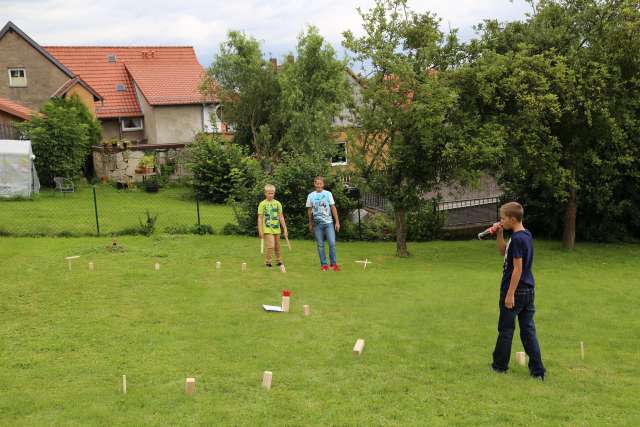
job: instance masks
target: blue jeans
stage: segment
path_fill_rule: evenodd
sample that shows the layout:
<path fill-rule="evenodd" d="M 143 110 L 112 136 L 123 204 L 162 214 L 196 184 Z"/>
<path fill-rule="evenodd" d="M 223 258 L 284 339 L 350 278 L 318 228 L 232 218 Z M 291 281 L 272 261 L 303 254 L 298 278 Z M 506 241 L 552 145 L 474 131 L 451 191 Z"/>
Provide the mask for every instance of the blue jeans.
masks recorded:
<path fill-rule="evenodd" d="M 510 360 L 512 340 L 515 329 L 515 319 L 518 318 L 520 333 L 520 338 L 526 353 L 529 357 L 529 362 L 528 367 L 531 375 L 536 376 L 544 376 L 545 370 L 542 361 L 540 348 L 537 338 L 534 320 L 535 308 L 534 302 L 535 296 L 535 292 L 533 288 L 526 288 L 522 289 L 516 289 L 514 299 L 514 307 L 510 310 L 506 308 L 504 301 L 506 294 L 506 290 L 501 292 L 499 304 L 500 312 L 498 324 L 498 336 L 493 356 L 493 369 L 499 371 L 506 371 Z"/>
<path fill-rule="evenodd" d="M 325 239 L 329 244 L 329 253 L 331 265 L 336 265 L 336 236 L 333 222 L 328 224 L 314 224 L 314 233 L 321 265 L 323 266 L 327 264 L 325 252 Z"/>

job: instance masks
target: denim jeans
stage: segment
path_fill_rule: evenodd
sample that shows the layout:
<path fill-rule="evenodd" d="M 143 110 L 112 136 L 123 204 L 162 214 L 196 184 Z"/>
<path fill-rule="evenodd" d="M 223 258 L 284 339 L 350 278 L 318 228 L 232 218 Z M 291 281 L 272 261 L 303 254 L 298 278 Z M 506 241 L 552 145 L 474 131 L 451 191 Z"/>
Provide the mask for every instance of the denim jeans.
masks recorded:
<path fill-rule="evenodd" d="M 321 265 L 323 266 L 327 264 L 325 252 L 325 239 L 329 244 L 329 251 L 330 261 L 332 266 L 336 264 L 336 236 L 333 222 L 328 224 L 314 224 L 314 233 Z"/>
<path fill-rule="evenodd" d="M 526 353 L 529 357 L 529 362 L 528 367 L 531 375 L 536 376 L 543 376 L 545 372 L 541 356 L 541 352 L 537 338 L 534 320 L 535 308 L 534 302 L 535 296 L 535 292 L 533 288 L 526 288 L 524 289 L 516 289 L 514 299 L 514 307 L 510 310 L 505 307 L 504 300 L 506 295 L 506 291 L 501 292 L 499 304 L 500 312 L 498 324 L 498 336 L 493 356 L 493 361 L 492 368 L 498 371 L 507 371 L 510 358 L 512 341 L 515 329 L 515 321 L 517 316 L 518 320 L 521 340 Z"/>

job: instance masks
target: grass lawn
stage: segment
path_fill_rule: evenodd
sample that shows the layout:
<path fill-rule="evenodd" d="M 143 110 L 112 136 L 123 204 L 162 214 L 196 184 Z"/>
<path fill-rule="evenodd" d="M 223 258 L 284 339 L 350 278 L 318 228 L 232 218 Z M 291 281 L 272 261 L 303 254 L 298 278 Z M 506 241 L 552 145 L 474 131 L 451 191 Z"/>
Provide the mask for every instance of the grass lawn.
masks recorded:
<path fill-rule="evenodd" d="M 525 367 L 514 365 L 507 375 L 492 374 L 489 365 L 496 336 L 498 288 L 502 263 L 491 242 L 440 242 L 410 245 L 412 259 L 394 259 L 392 243 L 338 243 L 343 272 L 320 273 L 312 242 L 293 241 L 294 252 L 284 251 L 288 274 L 262 269 L 257 239 L 220 236 L 162 236 L 150 238 L 128 237 L 118 240 L 127 250 L 115 253 L 105 250 L 109 238 L 0 238 L 0 424 L 14 426 L 57 425 L 506 425 L 640 425 L 640 315 L 640 246 L 579 244 L 575 253 L 563 252 L 558 243 L 537 241 L 534 270 L 537 281 L 537 326 L 548 377 L 544 384 L 531 379 Z M 278 304 L 283 288 L 292 290 L 292 308 L 289 314 L 263 313 L 260 304 Z M 184 396 L 184 380 L 191 375 L 198 381 L 195 397 Z M 274 371 L 272 391 L 260 388 L 264 370 Z M 367 340 L 363 355 L 355 358 L 351 351 L 357 337 Z M 69 272 L 63 257 L 81 255 Z M 121 394 L 120 386 L 123 373 L 128 377 L 128 395 Z M 353 261 L 367 257 L 374 262 L 365 270 Z M 302 316 L 302 304 L 310 304 L 311 317 Z M 585 342 L 585 360 L 580 359 L 580 340 Z M 243 260 L 249 264 L 247 273 L 239 272 Z M 222 271 L 215 271 L 215 260 L 222 260 Z M 516 337 L 512 352 L 523 349 Z M 96 263 L 95 272 L 86 268 L 89 261 Z M 153 269 L 155 261 L 162 263 L 160 272 Z"/>
<path fill-rule="evenodd" d="M 92 190 L 90 186 L 79 186 L 75 193 L 63 194 L 45 188 L 32 200 L 0 200 L 0 230 L 14 234 L 59 234 L 65 232 L 83 235 L 96 235 L 96 224 Z M 116 190 L 112 185 L 96 185 L 96 194 L 101 234 L 106 234 L 116 232 L 139 224 L 140 219 L 146 220 L 146 210 L 158 215 L 157 228 L 162 232 L 166 226 L 185 225 L 194 225 L 197 221 L 197 209 L 191 190 L 185 187 L 173 187 L 163 188 L 157 193 L 146 193 L 141 187 L 129 190 Z M 202 202 L 200 206 L 201 223 L 212 225 L 217 233 L 226 223 L 235 222 L 231 209 L 225 205 L 215 205 Z"/>

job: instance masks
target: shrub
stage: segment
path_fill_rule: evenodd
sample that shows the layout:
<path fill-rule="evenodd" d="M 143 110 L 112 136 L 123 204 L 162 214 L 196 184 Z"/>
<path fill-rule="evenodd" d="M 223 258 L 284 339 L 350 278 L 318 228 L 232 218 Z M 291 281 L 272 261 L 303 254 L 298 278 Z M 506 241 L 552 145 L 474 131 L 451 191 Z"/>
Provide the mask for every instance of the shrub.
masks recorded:
<path fill-rule="evenodd" d="M 435 201 L 423 201 L 417 209 L 408 213 L 407 218 L 407 227 L 408 231 L 407 236 L 408 240 L 413 241 L 428 241 L 438 239 L 442 237 L 442 230 L 446 218 L 444 214 L 440 214 L 436 208 L 437 205 Z"/>
<path fill-rule="evenodd" d="M 72 99 L 55 98 L 44 104 L 40 111 L 40 115 L 33 116 L 31 120 L 16 125 L 31 140 L 35 157 L 35 164 L 40 181 L 43 185 L 54 186 L 53 178 L 58 176 L 70 178 L 75 178 L 80 174 L 90 153 L 91 146 L 99 143 L 101 136 L 101 125 L 77 98 L 73 97 Z"/>
<path fill-rule="evenodd" d="M 309 158 L 301 156 L 289 156 L 274 166 L 271 175 L 260 174 L 256 177 L 254 185 L 243 193 L 237 202 L 231 202 L 238 224 L 237 228 L 229 228 L 229 231 L 238 231 L 242 234 L 249 235 L 256 235 L 257 211 L 257 206 L 264 198 L 264 185 L 268 183 L 275 185 L 276 189 L 276 199 L 282 203 L 289 233 L 293 237 L 309 237 L 306 204 L 307 195 L 313 190 L 313 177 L 320 175 L 325 176 L 325 188 L 333 193 L 341 220 L 346 223 L 346 215 L 351 208 L 352 202 L 346 195 L 344 186 L 337 175 L 330 175 L 328 164 L 314 161 Z"/>
<path fill-rule="evenodd" d="M 257 163 L 253 159 L 246 157 L 242 148 L 235 144 L 224 141 L 219 135 L 197 134 L 194 143 L 189 146 L 190 161 L 189 166 L 193 174 L 192 183 L 197 197 L 201 199 L 216 203 L 222 203 L 237 197 L 242 190 L 253 185 Z"/>
<path fill-rule="evenodd" d="M 225 224 L 222 230 L 222 234 L 225 235 L 242 235 L 243 233 L 242 229 L 239 225 L 232 223 L 229 223 Z"/>

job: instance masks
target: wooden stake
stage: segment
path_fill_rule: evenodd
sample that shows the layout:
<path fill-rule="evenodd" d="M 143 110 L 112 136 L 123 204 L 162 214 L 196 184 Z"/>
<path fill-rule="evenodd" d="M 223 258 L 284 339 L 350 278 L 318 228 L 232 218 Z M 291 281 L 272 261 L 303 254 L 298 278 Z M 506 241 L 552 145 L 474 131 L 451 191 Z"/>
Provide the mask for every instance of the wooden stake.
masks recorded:
<path fill-rule="evenodd" d="M 516 352 L 516 362 L 520 365 L 525 366 L 526 362 L 526 357 L 525 352 Z"/>
<path fill-rule="evenodd" d="M 366 269 L 368 264 L 372 264 L 372 262 L 368 261 L 368 259 L 363 260 L 365 261 L 355 261 L 356 263 L 360 263 L 364 265 L 364 268 L 362 269 Z"/>
<path fill-rule="evenodd" d="M 245 272 L 247 269 L 247 263 L 242 263 L 241 270 L 241 271 Z"/>
<path fill-rule="evenodd" d="M 290 297 L 288 296 L 283 296 L 282 299 L 282 305 L 281 303 L 282 311 L 285 312 L 289 312 L 290 306 Z"/>
<path fill-rule="evenodd" d="M 264 239 L 260 239 L 260 253 L 263 254 L 264 254 Z"/>
<path fill-rule="evenodd" d="M 75 259 L 77 259 L 81 256 L 70 256 L 65 258 L 68 262 L 68 268 L 70 272 L 72 269 L 72 265 L 71 261 Z"/>
<path fill-rule="evenodd" d="M 158 271 L 160 270 L 160 264 L 156 262 L 155 265 L 155 270 Z"/>
<path fill-rule="evenodd" d="M 358 339 L 355 344 L 353 350 L 353 354 L 356 355 L 361 355 L 363 351 L 365 344 L 365 343 L 364 339 Z"/>
<path fill-rule="evenodd" d="M 122 386 L 123 394 L 127 394 L 127 384 L 126 375 L 122 375 Z"/>
<path fill-rule="evenodd" d="M 290 242 L 288 238 L 288 236 L 285 236 L 286 243 L 288 247 L 289 251 L 291 251 L 292 250 Z"/>
<path fill-rule="evenodd" d="M 185 393 L 189 396 L 193 396 L 195 392 L 196 382 L 195 378 L 187 378 L 185 384 Z"/>
<path fill-rule="evenodd" d="M 263 376 L 262 386 L 268 390 L 270 390 L 272 385 L 272 372 L 270 371 L 264 371 Z"/>
<path fill-rule="evenodd" d="M 580 342 L 581 356 L 581 360 L 584 360 L 584 345 L 583 341 Z"/>
<path fill-rule="evenodd" d="M 221 263 L 222 262 L 218 261 L 216 263 L 216 269 L 219 270 L 221 269 Z"/>
<path fill-rule="evenodd" d="M 94 264 L 93 262 L 89 262 L 89 270 L 92 271 L 94 270 Z"/>
<path fill-rule="evenodd" d="M 310 309 L 309 305 L 303 305 L 303 309 L 304 313 L 305 316 L 309 316 L 310 314 Z"/>

